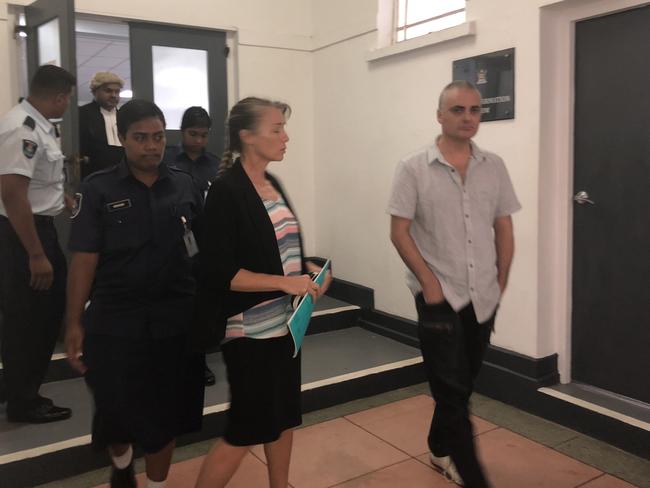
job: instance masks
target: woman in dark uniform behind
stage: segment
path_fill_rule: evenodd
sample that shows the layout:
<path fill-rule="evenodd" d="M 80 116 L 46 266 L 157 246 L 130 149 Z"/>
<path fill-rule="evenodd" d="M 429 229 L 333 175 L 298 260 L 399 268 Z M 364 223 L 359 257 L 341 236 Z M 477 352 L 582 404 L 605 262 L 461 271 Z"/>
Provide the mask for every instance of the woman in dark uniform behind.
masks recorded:
<path fill-rule="evenodd" d="M 149 488 L 165 486 L 175 439 L 179 434 L 200 429 L 203 400 L 202 355 L 189 353 L 186 342 L 194 302 L 195 282 L 192 273 L 192 258 L 197 251 L 190 238 L 193 224 L 202 211 L 202 199 L 190 176 L 161 163 L 165 144 L 165 119 L 159 108 L 149 101 L 133 100 L 124 105 L 117 116 L 119 138 L 125 150 L 125 159 L 118 166 L 95 173 L 86 179 L 77 195 L 69 246 L 73 254 L 69 275 L 66 344 L 69 361 L 76 370 L 83 372 L 94 397 L 93 445 L 97 448 L 107 448 L 113 463 L 110 487 L 135 487 L 132 446 L 137 445 L 144 451 Z"/>

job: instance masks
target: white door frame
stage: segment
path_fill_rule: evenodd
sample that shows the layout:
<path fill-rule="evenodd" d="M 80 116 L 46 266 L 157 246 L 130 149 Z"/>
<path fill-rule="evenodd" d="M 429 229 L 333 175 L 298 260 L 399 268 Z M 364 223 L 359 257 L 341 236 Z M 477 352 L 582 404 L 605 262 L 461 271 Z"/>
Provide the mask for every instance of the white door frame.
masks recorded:
<path fill-rule="evenodd" d="M 561 383 L 571 382 L 571 328 L 572 292 L 573 170 L 574 166 L 573 149 L 575 31 L 575 22 L 650 4 L 650 1 L 630 0 L 564 0 L 542 8 L 540 14 L 540 159 L 539 192 L 539 269 L 538 324 L 551 328 L 555 349 L 558 353 L 558 367 Z"/>

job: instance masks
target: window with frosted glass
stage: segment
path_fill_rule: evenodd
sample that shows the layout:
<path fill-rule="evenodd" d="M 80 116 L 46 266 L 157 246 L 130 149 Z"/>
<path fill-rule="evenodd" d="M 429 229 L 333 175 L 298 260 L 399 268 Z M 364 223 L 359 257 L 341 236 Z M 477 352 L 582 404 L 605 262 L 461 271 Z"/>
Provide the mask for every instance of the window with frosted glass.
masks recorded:
<path fill-rule="evenodd" d="M 190 106 L 200 106 L 209 109 L 208 81 L 208 60 L 207 51 L 201 50 L 160 46 L 152 46 L 154 101 L 164 113 L 168 129 L 179 130 L 183 112 Z"/>
<path fill-rule="evenodd" d="M 60 38 L 59 31 L 59 19 L 57 18 L 39 26 L 37 30 L 38 34 L 38 47 L 39 65 L 52 64 L 57 66 L 61 66 Z"/>
<path fill-rule="evenodd" d="M 461 24 L 466 21 L 466 13 L 465 8 L 466 0 L 396 0 L 396 41 L 398 42 L 414 38 Z"/>

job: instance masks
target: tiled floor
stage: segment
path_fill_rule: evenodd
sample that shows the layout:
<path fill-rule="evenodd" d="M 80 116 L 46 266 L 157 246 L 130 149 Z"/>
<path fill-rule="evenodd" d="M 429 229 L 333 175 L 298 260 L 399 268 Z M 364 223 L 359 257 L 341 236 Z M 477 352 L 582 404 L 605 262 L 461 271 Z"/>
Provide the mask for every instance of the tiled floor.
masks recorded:
<path fill-rule="evenodd" d="M 296 431 L 289 482 L 293 488 L 326 488 L 330 487 L 351 488 L 432 488 L 453 486 L 429 466 L 427 448 L 425 439 L 434 405 L 429 395 L 421 394 L 405 399 L 309 425 Z M 510 430 L 477 417 L 473 417 L 479 454 L 494 488 L 631 488 L 636 486 L 614 477 L 543 444 L 538 443 Z M 228 487 L 239 488 L 254 488 L 268 486 L 263 448 L 255 446 Z M 174 464 L 168 482 L 168 488 L 192 487 L 203 458 L 198 456 Z M 144 482 L 142 473 L 139 477 L 142 487 Z"/>

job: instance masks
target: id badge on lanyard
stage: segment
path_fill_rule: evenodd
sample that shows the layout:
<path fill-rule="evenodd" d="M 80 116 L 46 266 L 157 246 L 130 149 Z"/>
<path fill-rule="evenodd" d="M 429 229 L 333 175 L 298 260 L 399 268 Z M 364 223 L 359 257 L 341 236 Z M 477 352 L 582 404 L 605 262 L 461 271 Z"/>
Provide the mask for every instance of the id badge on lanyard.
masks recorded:
<path fill-rule="evenodd" d="M 184 231 L 183 240 L 189 257 L 195 256 L 199 251 L 197 243 L 194 236 L 193 232 L 189 227 L 186 218 L 182 215 L 181 220 L 184 227 Z"/>

